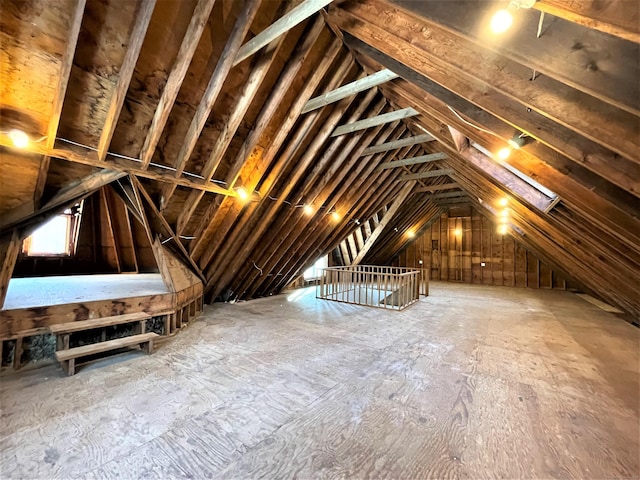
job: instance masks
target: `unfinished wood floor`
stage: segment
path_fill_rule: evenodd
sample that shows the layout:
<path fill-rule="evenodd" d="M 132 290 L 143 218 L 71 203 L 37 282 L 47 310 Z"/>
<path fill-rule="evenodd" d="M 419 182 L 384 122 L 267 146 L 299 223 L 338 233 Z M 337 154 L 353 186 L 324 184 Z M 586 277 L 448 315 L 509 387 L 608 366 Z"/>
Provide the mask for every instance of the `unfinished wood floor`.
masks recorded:
<path fill-rule="evenodd" d="M 56 366 L 3 376 L 1 396 L 1 478 L 339 478 L 639 478 L 639 330 L 570 293 L 433 283 L 430 297 L 400 313 L 317 300 L 310 290 L 234 305 L 206 307 L 204 316 L 148 357 L 133 354 L 93 365 L 66 379 Z"/>

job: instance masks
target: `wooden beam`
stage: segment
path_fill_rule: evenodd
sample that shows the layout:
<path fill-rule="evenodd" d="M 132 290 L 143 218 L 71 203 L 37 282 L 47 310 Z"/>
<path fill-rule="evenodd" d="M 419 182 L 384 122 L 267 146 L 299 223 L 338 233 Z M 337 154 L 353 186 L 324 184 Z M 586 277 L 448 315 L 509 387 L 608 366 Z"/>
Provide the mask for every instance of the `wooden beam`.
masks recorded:
<path fill-rule="evenodd" d="M 387 69 L 385 69 L 365 77 L 309 100 L 304 106 L 301 113 L 307 113 L 363 91 L 389 81 L 399 76 Z"/>
<path fill-rule="evenodd" d="M 567 204 L 604 230 L 626 244 L 632 250 L 640 241 L 637 233 L 640 229 L 637 217 L 637 209 L 629 209 L 627 205 L 635 205 L 637 201 L 634 196 L 610 193 L 609 187 L 605 187 L 601 179 L 561 156 L 544 156 L 544 161 L 529 152 L 528 148 L 513 152 L 508 162 L 526 175 L 539 181 L 559 195 Z M 385 89 L 384 95 L 391 100 L 416 106 L 425 114 L 421 116 L 421 122 L 427 122 L 425 126 L 435 131 L 438 139 L 449 155 L 459 154 L 449 139 L 438 131 L 437 127 L 440 123 L 451 124 L 472 139 L 495 150 L 501 145 L 494 137 L 470 127 L 455 117 L 448 108 L 435 98 L 426 95 L 418 88 L 405 82 L 396 86 L 394 90 Z"/>
<path fill-rule="evenodd" d="M 448 124 L 448 128 L 451 135 L 453 141 L 458 151 L 461 151 L 469 145 L 469 139 L 460 132 Z"/>
<path fill-rule="evenodd" d="M 194 149 L 198 139 L 214 104 L 233 65 L 233 61 L 241 45 L 242 41 L 246 35 L 257 12 L 262 0 L 247 0 L 241 13 L 236 22 L 200 102 L 192 120 L 174 164 L 176 169 L 175 174 L 176 179 L 182 175 L 184 168 Z M 175 190 L 175 185 L 171 184 L 164 187 L 162 192 L 163 206 L 167 203 Z"/>
<path fill-rule="evenodd" d="M 304 41 L 299 42 L 286 65 L 277 82 L 277 88 L 272 89 L 251 131 L 247 136 L 231 164 L 226 176 L 226 182 L 229 188 L 233 188 L 243 167 L 250 157 L 261 136 L 276 112 L 282 106 L 282 100 L 288 92 L 313 46 L 325 27 L 324 20 L 320 17 L 303 33 Z M 178 217 L 176 229 L 178 235 L 184 231 L 197 208 L 204 194 L 203 192 L 195 191 L 189 194 Z M 326 53 L 330 59 L 334 58 L 340 47 L 335 42 Z M 319 66 L 320 70 L 316 73 L 322 75 L 328 67 Z"/>
<path fill-rule="evenodd" d="M 246 43 L 238 50 L 233 63 L 234 66 L 238 64 L 294 27 L 332 2 L 334 0 L 306 0 L 293 9 Z"/>
<path fill-rule="evenodd" d="M 467 197 L 467 193 L 465 191 L 459 190 L 460 191 L 448 192 L 442 193 L 429 195 L 428 198 L 432 200 L 450 198 L 457 198 L 463 196 Z"/>
<path fill-rule="evenodd" d="M 32 142 L 24 150 L 29 152 L 100 168 L 116 170 L 129 174 L 133 174 L 139 177 L 182 186 L 223 195 L 237 197 L 237 193 L 231 190 L 223 188 L 211 182 L 205 184 L 202 179 L 198 180 L 193 180 L 188 177 L 176 178 L 173 169 L 153 166 L 146 170 L 142 169 L 140 162 L 116 157 L 112 160 L 100 162 L 95 151 L 79 151 L 75 149 L 50 149 Z M 4 135 L 0 135 L 0 146 L 13 148 L 12 142 Z"/>
<path fill-rule="evenodd" d="M 369 147 L 362 152 L 362 156 L 370 155 L 370 154 L 399 149 L 406 146 L 416 145 L 417 144 L 430 142 L 436 140 L 433 136 L 429 134 L 422 135 L 406 138 L 397 140 L 379 145 Z"/>
<path fill-rule="evenodd" d="M 305 144 L 302 140 L 308 133 L 322 127 L 320 133 L 314 133 L 314 140 L 300 160 L 296 161 L 293 174 L 284 181 L 272 185 L 277 179 L 271 180 L 265 185 L 271 188 L 278 188 L 278 195 L 287 195 L 294 188 L 301 188 L 296 184 L 304 172 L 313 164 L 313 174 L 306 174 L 304 182 L 299 185 L 317 186 L 325 182 L 338 182 L 339 176 L 330 174 L 322 175 L 328 166 L 330 170 L 334 165 L 333 160 L 335 154 L 341 155 L 340 147 L 336 149 L 336 144 L 346 151 L 354 147 L 343 146 L 344 138 L 340 137 L 331 141 L 328 147 L 323 147 L 334 126 L 344 114 L 353 98 L 345 98 L 333 108 L 330 116 L 325 120 L 323 115 L 318 114 L 315 127 L 306 128 L 301 137 L 295 136 L 286 151 L 293 149 L 293 153 L 299 148 L 298 144 Z M 214 271 L 218 277 L 213 293 L 231 283 L 235 284 L 242 281 L 237 274 L 241 268 L 247 277 L 253 278 L 254 272 L 247 271 L 246 266 L 247 255 L 255 255 L 273 246 L 274 242 L 264 242 L 260 240 L 267 234 L 272 219 L 280 210 L 286 218 L 286 212 L 304 223 L 308 222 L 310 218 L 300 214 L 300 209 L 290 209 L 283 204 L 284 197 L 280 197 L 277 201 L 267 202 L 261 208 L 263 213 L 259 210 L 241 226 L 233 231 L 232 238 L 236 238 L 236 252 L 219 254 L 218 257 L 229 257 L 230 265 L 224 260 L 218 261 Z M 371 89 L 359 103 L 353 115 L 356 119 L 363 113 L 356 111 L 379 93 Z M 307 190 L 303 190 L 299 193 L 318 205 L 330 205 Z M 322 149 L 322 154 L 319 158 L 311 150 L 317 149 L 316 145 Z M 381 109 L 384 102 L 381 98 L 374 108 Z M 302 120 L 312 119 L 318 112 L 313 112 Z M 375 133 L 376 129 L 361 135 L 368 137 L 370 133 Z M 269 194 L 269 190 L 263 187 L 264 195 Z M 261 253 L 259 261 L 267 260 Z M 348 140 L 347 146 L 351 140 L 357 139 L 357 135 Z M 287 232 L 283 229 L 280 233 L 284 236 Z M 323 214 L 318 212 L 314 218 Z M 237 275 L 230 275 L 233 270 Z M 243 280 L 240 284 L 247 285 Z"/>
<path fill-rule="evenodd" d="M 50 199 L 42 206 L 41 211 L 49 210 L 81 196 L 88 194 L 120 178 L 124 177 L 127 173 L 116 170 L 104 169 L 91 174 L 61 189 Z"/>
<path fill-rule="evenodd" d="M 345 30 L 344 39 L 347 45 L 370 56 L 399 74 L 455 108 L 445 97 L 457 96 L 498 118 L 511 125 L 510 139 L 514 131 L 520 131 L 580 164 L 595 165 L 614 178 L 621 178 L 626 164 L 640 163 L 640 135 L 637 118 L 632 114 L 606 104 L 556 81 L 546 87 L 547 77 L 540 78 L 539 89 L 537 83 L 526 80 L 527 70 L 517 63 L 505 59 L 499 68 L 488 69 L 486 65 L 493 62 L 494 53 L 480 50 L 469 42 L 453 37 L 442 46 L 430 37 L 417 37 L 404 31 L 405 19 L 399 24 L 379 24 L 377 8 L 372 14 L 370 5 L 358 4 L 358 15 L 366 16 L 366 21 L 347 11 L 337 10 L 332 18 Z M 612 120 L 605 125 L 600 120 L 603 115 Z M 455 40 L 460 48 L 448 47 Z M 422 24 L 413 20 L 414 28 Z M 580 98 L 579 102 L 563 100 Z M 625 158 L 619 159 L 615 153 Z"/>
<path fill-rule="evenodd" d="M 449 124 L 458 125 L 457 129 L 466 132 L 467 136 L 472 137 L 467 131 L 459 125 L 459 120 L 451 120 L 455 115 L 447 106 L 470 118 L 472 122 L 499 135 L 505 142 L 512 137 L 515 130 L 535 132 L 531 138 L 541 140 L 526 146 L 522 150 L 536 156 L 549 164 L 570 163 L 566 168 L 575 171 L 585 168 L 628 191 L 640 194 L 639 184 L 631 179 L 637 177 L 638 165 L 568 130 L 533 111 L 527 112 L 504 95 L 484 93 L 480 95 L 453 75 L 446 76 L 449 90 L 422 74 L 408 67 L 386 54 L 345 33 L 345 42 L 377 61 L 398 71 L 408 81 L 400 80 L 393 85 L 400 90 L 418 90 L 411 87 L 416 86 L 423 91 L 418 95 L 412 95 L 413 99 L 411 105 L 423 112 L 433 108 L 422 100 L 426 91 L 430 100 L 443 105 Z M 477 106 L 464 95 L 482 100 L 482 104 Z M 565 163 L 559 153 L 573 161 Z M 470 128 L 476 132 L 480 132 L 475 128 Z M 497 143 L 494 137 L 491 143 Z"/>
<path fill-rule="evenodd" d="M 307 116 L 303 119 L 299 118 L 302 107 L 317 88 L 331 66 L 335 68 L 326 87 L 330 89 L 344 80 L 353 67 L 354 61 L 350 55 L 344 51 L 340 40 L 335 39 L 327 55 L 316 69 L 307 79 L 299 95 L 289 107 L 288 112 L 270 143 L 259 155 L 255 166 L 242 177 L 243 185 L 249 190 L 253 190 L 261 183 L 261 196 L 269 195 L 274 183 L 287 166 L 291 150 L 300 142 L 316 120 L 319 112 Z M 214 232 L 214 222 L 201 223 L 196 232 L 197 239 L 191 244 L 190 251 L 200 261 L 205 251 L 207 256 L 220 248 L 229 249 L 242 243 L 254 224 L 242 233 L 232 229 L 236 222 L 251 222 L 252 215 L 259 206 L 254 202 L 242 208 L 237 202 L 227 201 L 227 210 L 215 213 L 225 218 Z M 279 153 L 284 144 L 284 150 Z M 336 69 L 334 63 L 338 64 Z"/>
<path fill-rule="evenodd" d="M 136 12 L 135 24 L 131 34 L 124 59 L 119 71 L 118 81 L 111 99 L 101 136 L 98 145 L 98 156 L 99 160 L 104 161 L 114 133 L 117 125 L 118 120 L 144 40 L 155 6 L 157 0 L 140 0 L 140 4 Z"/>
<path fill-rule="evenodd" d="M 323 175 L 319 170 L 318 175 L 319 182 L 310 182 L 314 187 L 308 195 L 321 205 L 339 205 L 349 208 L 349 218 L 369 218 L 379 207 L 378 202 L 395 197 L 402 188 L 384 180 L 393 172 L 385 172 L 373 176 L 373 170 L 382 158 L 395 153 L 381 153 L 370 159 L 361 160 L 359 153 L 373 141 L 381 144 L 388 138 L 399 138 L 404 132 L 405 127 L 397 121 L 384 129 L 380 126 L 368 131 L 353 153 L 343 156 L 349 161 L 345 166 L 340 156 L 332 166 L 333 172 L 350 171 L 347 177 L 334 174 Z M 261 245 L 268 245 L 267 254 L 263 253 L 264 248 L 257 250 L 260 259 L 270 271 L 287 272 L 280 276 L 261 279 L 251 272 L 232 284 L 245 284 L 245 279 L 250 285 L 246 295 L 253 296 L 254 292 L 260 290 L 260 295 L 279 290 L 278 283 L 284 282 L 284 278 L 294 277 L 304 264 L 337 246 L 342 238 L 346 238 L 351 232 L 351 223 L 343 220 L 337 224 L 320 220 L 321 214 L 314 219 L 298 215 L 294 216 L 294 222 L 278 228 L 286 235 L 284 242 L 287 248 L 279 248 L 271 242 L 266 241 L 268 233 L 263 236 Z M 381 134 L 377 135 L 379 129 Z"/>
<path fill-rule="evenodd" d="M 611 0 L 607 1 L 595 0 L 582 0 L 578 2 L 574 0 L 538 0 L 533 7 L 541 11 L 577 24 L 619 37 L 640 44 L 640 27 L 639 5 L 636 0 Z"/>
<path fill-rule="evenodd" d="M 0 229 L 8 229 L 36 216 L 56 208 L 76 199 L 87 195 L 105 185 L 113 181 L 126 175 L 126 173 L 115 170 L 103 169 L 103 170 L 93 173 L 62 188 L 38 210 L 27 215 L 21 218 L 15 218 L 4 215 L 0 216 Z"/>
<path fill-rule="evenodd" d="M 242 91 L 233 108 L 226 122 L 225 127 L 217 139 L 209 156 L 202 168 L 201 174 L 207 182 L 211 180 L 224 155 L 253 100 L 257 92 L 276 58 L 282 44 L 283 37 L 274 41 L 266 47 L 258 59 L 243 87 Z"/>
<path fill-rule="evenodd" d="M 417 182 L 408 182 L 396 197 L 371 235 L 366 241 L 364 246 L 355 257 L 351 265 L 355 266 L 360 264 L 366 255 L 376 242 L 386 227 L 391 221 L 411 192 L 416 183 Z"/>
<path fill-rule="evenodd" d="M 69 80 L 71 72 L 80 29 L 86 4 L 86 0 L 77 0 L 72 19 L 69 28 L 68 38 L 65 52 L 63 56 L 58 79 L 58 83 L 53 101 L 52 111 L 48 126 L 46 144 L 47 148 L 54 148 L 63 106 Z M 50 161 L 50 157 L 45 155 L 42 158 L 37 178 L 34 196 L 34 208 L 39 208 L 39 204 L 45 187 Z"/>
<path fill-rule="evenodd" d="M 348 124 L 340 126 L 334 130 L 334 132 L 330 135 L 333 137 L 345 134 L 350 133 L 380 125 L 415 116 L 420 114 L 414 109 L 410 107 L 404 109 L 398 110 L 373 117 L 361 120 Z"/>
<path fill-rule="evenodd" d="M 455 172 L 451 169 L 441 169 L 439 170 L 434 170 L 405 175 L 404 175 L 396 181 L 406 181 L 422 179 L 429 178 L 433 178 L 448 175 L 450 175 Z"/>
<path fill-rule="evenodd" d="M 208 22 L 215 0 L 199 0 L 194 10 L 186 33 L 183 39 L 174 64 L 170 73 L 163 91 L 141 151 L 142 168 L 147 169 L 151 161 L 156 148 L 182 84 L 203 32 Z"/>
<path fill-rule="evenodd" d="M 0 272 L 0 310 L 3 307 L 7 292 L 9 283 L 22 243 L 19 235 L 17 229 L 13 229 L 13 230 L 0 238 L 0 259 L 2 262 Z"/>
<path fill-rule="evenodd" d="M 433 162 L 446 159 L 447 155 L 444 153 L 439 152 L 420 156 L 416 157 L 398 160 L 384 163 L 377 167 L 376 171 L 393 168 L 402 167 Z"/>
<path fill-rule="evenodd" d="M 451 189 L 455 188 L 459 188 L 459 185 L 454 182 L 452 183 L 448 183 L 436 185 L 432 185 L 423 187 L 419 187 L 414 190 L 414 193 L 431 192 Z"/>
<path fill-rule="evenodd" d="M 255 243 L 266 229 L 282 204 L 312 163 L 317 163 L 317 155 L 322 150 L 327 139 L 337 123 L 353 101 L 352 97 L 344 100 L 335 106 L 329 117 L 325 118 L 323 123 L 311 142 L 306 148 L 302 157 L 297 160 L 295 167 L 289 174 L 286 182 L 277 176 L 275 170 L 271 171 L 268 179 L 263 184 L 260 191 L 262 199 L 255 207 L 267 207 L 263 210 L 264 215 L 260 216 L 256 225 L 248 232 L 242 233 L 250 233 L 251 239 L 241 246 L 245 256 L 250 245 L 255 245 Z M 284 168 L 286 162 L 296 153 L 302 142 L 297 141 L 292 143 L 291 147 L 281 154 L 283 163 L 280 168 Z M 272 201 L 268 198 L 272 189 L 279 182 L 285 183 L 279 191 L 277 200 Z M 200 262 L 209 263 L 214 253 L 210 248 L 201 258 Z M 315 117 L 311 115 L 302 120 L 317 121 L 320 116 Z M 305 137 L 308 133 L 309 129 L 305 128 L 299 132 Z M 209 278 L 207 286 L 211 286 L 213 278 Z M 359 107 L 364 108 L 366 104 L 362 101 Z M 212 267 L 208 266 L 207 273 L 212 272 Z M 371 101 L 370 97 L 367 103 Z"/>
<path fill-rule="evenodd" d="M 155 205 L 152 199 L 146 190 L 136 177 L 131 177 L 133 184 L 140 195 L 144 198 L 156 219 L 165 231 L 165 234 L 168 235 L 181 253 L 186 261 L 190 264 L 194 271 L 203 282 L 207 281 L 201 270 L 191 257 L 174 231 L 162 214 Z"/>
<path fill-rule="evenodd" d="M 508 41 L 495 41 L 495 37 L 484 34 L 486 28 L 478 28 L 480 19 L 489 12 L 486 2 L 465 1 L 445 2 L 417 2 L 410 0 L 393 0 L 394 3 L 453 32 L 481 46 L 540 73 L 635 115 L 640 115 L 640 85 L 637 80 L 640 75 L 640 63 L 628 60 L 640 58 L 640 44 L 628 41 L 557 18 L 538 38 L 537 33 L 540 13 L 533 9 L 520 9 L 517 16 L 518 26 L 508 31 Z M 589 45 L 599 45 L 594 51 Z M 610 56 L 610 52 L 616 52 L 615 57 Z M 582 2 L 574 2 L 577 6 Z M 565 61 L 569 57 L 573 61 Z"/>

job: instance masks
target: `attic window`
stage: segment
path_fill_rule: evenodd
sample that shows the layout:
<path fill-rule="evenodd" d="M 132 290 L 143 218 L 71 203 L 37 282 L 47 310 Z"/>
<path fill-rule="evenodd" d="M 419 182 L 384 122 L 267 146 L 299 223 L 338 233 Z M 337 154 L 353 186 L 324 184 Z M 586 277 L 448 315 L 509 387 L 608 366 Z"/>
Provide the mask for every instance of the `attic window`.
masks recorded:
<path fill-rule="evenodd" d="M 304 271 L 303 277 L 306 281 L 319 279 L 321 274 L 321 269 L 324 269 L 328 267 L 328 255 L 325 255 L 317 260 L 312 267 L 311 267 Z"/>
<path fill-rule="evenodd" d="M 37 229 L 27 238 L 23 241 L 23 252 L 28 256 L 69 256 L 75 254 L 76 243 L 79 230 L 81 205 L 77 205 L 64 211 L 64 213 L 53 218 Z"/>

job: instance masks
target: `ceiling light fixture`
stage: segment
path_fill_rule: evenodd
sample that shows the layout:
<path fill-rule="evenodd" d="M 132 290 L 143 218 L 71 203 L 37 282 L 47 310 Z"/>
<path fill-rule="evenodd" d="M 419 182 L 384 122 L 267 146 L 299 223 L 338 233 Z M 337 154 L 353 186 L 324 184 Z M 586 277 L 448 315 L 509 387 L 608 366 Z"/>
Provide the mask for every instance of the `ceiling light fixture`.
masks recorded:
<path fill-rule="evenodd" d="M 526 141 L 527 135 L 523 133 L 518 133 L 520 134 L 515 134 L 509 141 L 508 139 L 508 143 L 513 149 L 518 150 L 526 144 Z"/>
<path fill-rule="evenodd" d="M 497 152 L 497 156 L 500 160 L 504 160 L 508 159 L 511 153 L 512 149 L 509 147 L 504 147 Z"/>
<path fill-rule="evenodd" d="M 336 222 L 340 220 L 340 216 L 337 211 L 333 211 L 331 214 L 331 216 L 332 220 L 336 221 Z"/>
<path fill-rule="evenodd" d="M 409 238 L 413 238 L 415 236 L 415 232 L 413 230 L 409 230 L 408 232 L 407 230 L 407 235 Z"/>
<path fill-rule="evenodd" d="M 524 133 L 521 132 L 514 134 L 512 138 L 507 141 L 509 146 L 501 149 L 496 154 L 497 158 L 504 161 L 504 160 L 508 159 L 512 151 L 521 149 L 527 142 L 528 135 Z"/>
<path fill-rule="evenodd" d="M 314 210 L 312 206 L 307 204 L 305 204 L 303 208 L 303 211 L 305 215 L 309 216 L 313 214 L 314 212 Z"/>
<path fill-rule="evenodd" d="M 11 129 L 7 134 L 9 138 L 12 142 L 15 147 L 20 148 L 26 148 L 29 143 L 29 137 L 24 131 L 17 129 Z"/>
<path fill-rule="evenodd" d="M 507 31 L 513 25 L 513 13 L 521 8 L 530 9 L 536 2 L 536 0 L 511 0 L 507 8 L 498 10 L 491 18 L 490 25 L 491 30 L 496 34 L 501 34 Z"/>
<path fill-rule="evenodd" d="M 247 199 L 249 195 L 248 194 L 244 188 L 240 187 L 236 190 L 240 199 L 245 200 Z"/>

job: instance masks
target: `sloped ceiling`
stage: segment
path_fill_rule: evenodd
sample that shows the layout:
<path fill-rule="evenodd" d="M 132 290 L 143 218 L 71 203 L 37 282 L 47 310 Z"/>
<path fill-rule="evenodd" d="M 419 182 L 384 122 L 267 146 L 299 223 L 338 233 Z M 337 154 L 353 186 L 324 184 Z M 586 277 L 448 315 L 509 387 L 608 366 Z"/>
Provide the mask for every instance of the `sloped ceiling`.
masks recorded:
<path fill-rule="evenodd" d="M 395 220 L 380 230 L 369 258 L 395 253 L 410 240 L 403 230 L 420 230 L 452 203 L 469 202 L 494 217 L 498 200 L 508 198 L 510 234 L 606 300 L 637 316 L 640 312 L 639 131 L 639 6 L 635 0 L 584 1 L 544 0 L 516 13 L 514 27 L 498 38 L 485 28 L 490 14 L 508 2 L 369 0 L 326 1 L 192 0 L 123 2 L 119 0 L 23 0 L 1 2 L 0 220 L 6 245 L 14 229 L 21 235 L 60 206 L 86 195 L 120 174 L 129 175 L 130 185 L 144 200 L 153 233 L 174 244 L 186 265 L 204 280 L 207 299 L 268 295 L 279 291 L 316 258 L 332 250 L 363 221 L 391 208 L 396 200 Z M 482 152 L 495 152 L 521 133 L 528 143 L 507 159 L 507 163 L 558 195 L 547 198 L 523 190 L 522 181 Z M 309 100 L 387 69 L 395 74 L 392 79 L 311 110 Z M 411 107 L 414 115 L 332 136 L 337 127 Z M 283 18 L 293 19 L 306 9 L 313 13 L 260 48 L 250 49 Z M 14 149 L 8 132 L 16 127 L 27 132 L 33 140 L 25 150 Z M 399 165 L 390 162 L 434 154 L 428 162 Z"/>

